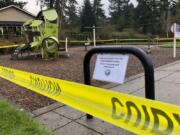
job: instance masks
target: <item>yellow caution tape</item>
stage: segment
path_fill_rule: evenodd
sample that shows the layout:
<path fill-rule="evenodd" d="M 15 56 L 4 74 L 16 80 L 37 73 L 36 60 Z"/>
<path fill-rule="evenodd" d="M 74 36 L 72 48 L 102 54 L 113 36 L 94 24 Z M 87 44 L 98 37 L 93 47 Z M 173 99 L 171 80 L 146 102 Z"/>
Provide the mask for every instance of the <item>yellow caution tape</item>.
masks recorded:
<path fill-rule="evenodd" d="M 35 74 L 13 69 L 0 66 L 0 77 L 10 81 L 43 95 L 55 100 L 63 103 L 75 108 L 81 111 L 92 115 L 108 122 L 137 134 L 146 135 L 151 135 L 155 134 L 164 135 L 180 135 L 180 107 L 178 106 L 151 100 L 124 94 L 121 93 L 94 87 L 57 79 Z"/>
<path fill-rule="evenodd" d="M 0 46 L 0 49 L 10 48 L 14 48 L 20 46 L 18 45 L 8 45 L 6 46 Z"/>
<path fill-rule="evenodd" d="M 150 39 L 145 38 L 147 39 L 114 39 L 100 40 L 96 40 L 97 43 L 101 43 L 102 41 L 102 43 L 109 42 L 146 42 Z M 169 41 L 173 41 L 173 38 L 154 38 L 154 40 L 163 42 L 164 40 L 164 42 Z M 78 41 L 72 40 L 67 41 L 70 43 L 85 43 L 89 41 L 86 40 L 78 40 L 80 41 L 76 40 Z M 64 40 L 60 40 L 61 43 L 65 43 L 65 41 Z M 180 38 L 176 38 L 177 42 L 178 40 L 179 42 Z M 92 39 L 90 42 L 93 43 Z"/>
<path fill-rule="evenodd" d="M 109 39 L 105 40 L 97 40 L 95 41 L 100 43 L 101 42 L 103 43 L 108 42 L 130 42 L 128 41 L 133 42 L 145 42 L 149 40 L 147 39 Z M 163 42 L 164 40 L 164 42 L 173 40 L 173 38 L 154 38 L 155 40 Z M 5 45 L 1 46 L 0 45 L 0 49 L 10 48 L 14 48 L 20 46 L 18 45 L 9 45 L 3 46 Z M 85 43 L 89 41 L 86 40 L 80 40 L 74 41 L 76 40 L 71 41 L 71 40 L 67 42 L 71 43 Z M 58 42 L 65 43 L 66 41 L 65 40 L 61 40 Z M 180 38 L 176 38 L 177 41 L 180 41 Z M 92 39 L 90 42 L 93 43 Z"/>

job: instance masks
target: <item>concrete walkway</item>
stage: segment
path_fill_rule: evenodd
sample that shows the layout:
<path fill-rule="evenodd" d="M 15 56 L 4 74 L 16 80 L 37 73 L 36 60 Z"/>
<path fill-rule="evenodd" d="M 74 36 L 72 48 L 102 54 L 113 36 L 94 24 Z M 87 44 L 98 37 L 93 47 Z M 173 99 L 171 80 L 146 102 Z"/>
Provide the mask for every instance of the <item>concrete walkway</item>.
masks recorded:
<path fill-rule="evenodd" d="M 55 135 L 130 135 L 133 134 L 129 132 L 112 125 L 98 119 L 88 120 L 86 120 L 85 114 L 71 108 L 65 105 L 59 103 L 55 103 L 47 107 L 37 110 L 33 112 L 33 117 L 49 129 L 54 132 Z M 157 100 L 174 104 L 179 105 L 180 105 L 180 61 L 177 61 L 177 62 L 157 68 L 155 71 L 155 80 L 156 96 L 156 100 Z M 114 89 L 113 90 L 130 94 L 144 97 L 144 78 L 143 74 L 139 74 L 139 75 L 128 78 L 124 85 L 119 85 L 111 84 L 104 87 L 106 88 Z"/>

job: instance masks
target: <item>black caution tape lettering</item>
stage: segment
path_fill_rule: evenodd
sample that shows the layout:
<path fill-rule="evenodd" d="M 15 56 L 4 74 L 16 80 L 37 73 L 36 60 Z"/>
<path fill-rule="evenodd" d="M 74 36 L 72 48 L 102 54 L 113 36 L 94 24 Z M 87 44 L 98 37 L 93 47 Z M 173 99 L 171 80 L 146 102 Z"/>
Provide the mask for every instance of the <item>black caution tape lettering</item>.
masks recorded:
<path fill-rule="evenodd" d="M 173 115 L 180 127 L 180 116 L 178 114 L 174 114 L 173 112 Z"/>
<path fill-rule="evenodd" d="M 122 120 L 124 119 L 126 123 L 128 123 L 130 122 L 132 117 L 136 116 L 136 120 L 132 122 L 135 124 L 132 126 L 136 127 L 140 125 L 141 121 L 144 121 L 144 125 L 142 126 L 142 130 L 147 130 L 151 128 L 152 128 L 151 131 L 153 134 L 159 134 L 168 135 L 172 134 L 174 128 L 174 124 L 173 121 L 176 121 L 180 127 L 180 115 L 175 113 L 172 114 L 173 117 L 169 117 L 172 115 L 170 114 L 168 114 L 164 111 L 157 108 L 149 107 L 150 111 L 148 113 L 147 108 L 147 106 L 143 105 L 142 104 L 140 109 L 135 103 L 131 101 L 127 101 L 124 103 L 119 99 L 115 97 L 114 96 L 111 100 L 112 106 L 112 118 L 116 120 Z M 165 119 L 167 123 L 167 128 L 166 126 L 164 130 L 161 129 L 160 131 L 160 120 L 161 118 Z M 127 114 L 121 112 L 121 110 L 123 108 L 127 110 Z M 132 110 L 133 108 L 136 112 L 136 114 L 132 114 Z M 150 122 L 152 122 L 153 120 L 153 127 L 150 127 Z M 146 116 L 145 117 L 145 119 L 142 119 L 142 115 Z M 150 114 L 153 118 L 154 119 L 150 119 Z M 117 110 L 117 108 L 121 108 L 121 109 Z M 144 111 L 139 111 L 142 110 Z"/>
<path fill-rule="evenodd" d="M 173 122 L 167 114 L 163 111 L 155 108 L 151 108 L 152 113 L 154 118 L 154 126 L 152 130 L 153 134 L 159 134 L 159 135 L 163 133 L 164 135 L 168 135 L 172 133 L 173 129 Z M 164 131 L 160 131 L 159 129 L 160 119 L 159 121 L 159 116 L 163 117 L 167 120 L 167 124 L 168 124 L 166 129 Z"/>
<path fill-rule="evenodd" d="M 49 80 L 34 76 L 30 76 L 30 85 L 36 88 L 41 89 L 41 90 L 50 94 L 54 96 L 59 96 L 61 93 L 61 88 L 58 82 L 53 81 Z"/>
<path fill-rule="evenodd" d="M 112 108 L 113 106 L 112 111 L 112 117 L 115 119 L 120 119 L 124 117 L 126 115 L 123 113 L 117 114 L 117 109 L 116 104 L 120 106 L 120 107 L 124 107 L 124 106 L 121 102 L 121 101 L 116 98 L 112 98 L 111 100 L 112 104 Z"/>
<path fill-rule="evenodd" d="M 126 105 L 128 112 L 125 122 L 128 123 L 133 115 L 132 114 L 132 109 L 135 109 L 137 113 L 136 123 L 135 121 L 134 125 L 135 127 L 139 125 L 141 121 L 141 113 L 139 109 L 136 105 L 136 104 L 130 101 L 126 102 Z"/>
<path fill-rule="evenodd" d="M 142 105 L 142 108 L 144 112 L 145 118 L 144 124 L 142 128 L 142 130 L 144 130 L 148 129 L 148 127 L 150 124 L 150 116 L 147 110 L 147 107 L 144 105 Z"/>
<path fill-rule="evenodd" d="M 14 71 L 9 69 L 3 68 L 1 68 L 1 75 L 9 79 L 14 79 L 15 77 Z"/>

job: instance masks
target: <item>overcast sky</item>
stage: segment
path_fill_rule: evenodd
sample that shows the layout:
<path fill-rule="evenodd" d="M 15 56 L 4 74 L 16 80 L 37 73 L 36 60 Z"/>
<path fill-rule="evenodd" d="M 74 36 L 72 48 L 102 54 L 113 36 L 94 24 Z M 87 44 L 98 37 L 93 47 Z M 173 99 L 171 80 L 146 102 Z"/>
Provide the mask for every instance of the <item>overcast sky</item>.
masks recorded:
<path fill-rule="evenodd" d="M 28 2 L 28 3 L 25 7 L 26 10 L 36 15 L 39 11 L 40 9 L 38 5 L 37 7 L 37 0 L 15 0 L 18 1 L 23 1 Z M 108 0 L 102 0 L 102 2 L 104 5 L 104 7 L 103 7 L 106 12 L 106 15 L 108 15 L 108 4 L 109 4 Z M 81 6 L 83 2 L 83 0 L 77 0 L 79 4 L 79 6 Z M 132 3 L 134 3 L 134 5 L 138 5 L 137 4 L 136 0 L 131 0 Z"/>

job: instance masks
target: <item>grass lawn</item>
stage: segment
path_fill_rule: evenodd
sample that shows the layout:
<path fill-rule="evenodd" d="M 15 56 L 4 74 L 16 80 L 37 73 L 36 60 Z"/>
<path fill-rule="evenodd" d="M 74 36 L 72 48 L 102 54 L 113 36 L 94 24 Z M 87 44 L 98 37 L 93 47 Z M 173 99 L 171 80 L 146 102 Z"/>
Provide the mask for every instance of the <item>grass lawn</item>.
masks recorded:
<path fill-rule="evenodd" d="M 159 44 L 164 46 L 165 47 L 173 47 L 173 44 L 175 43 L 171 42 L 161 42 L 163 43 L 159 43 Z M 180 47 L 180 42 L 176 42 L 176 46 L 179 47 Z"/>
<path fill-rule="evenodd" d="M 29 116 L 25 113 L 20 111 L 11 105 L 6 102 L 6 101 L 1 98 L 0 99 L 0 135 L 51 135 L 53 134 L 47 131 L 47 130 L 43 128 L 38 124 Z"/>

